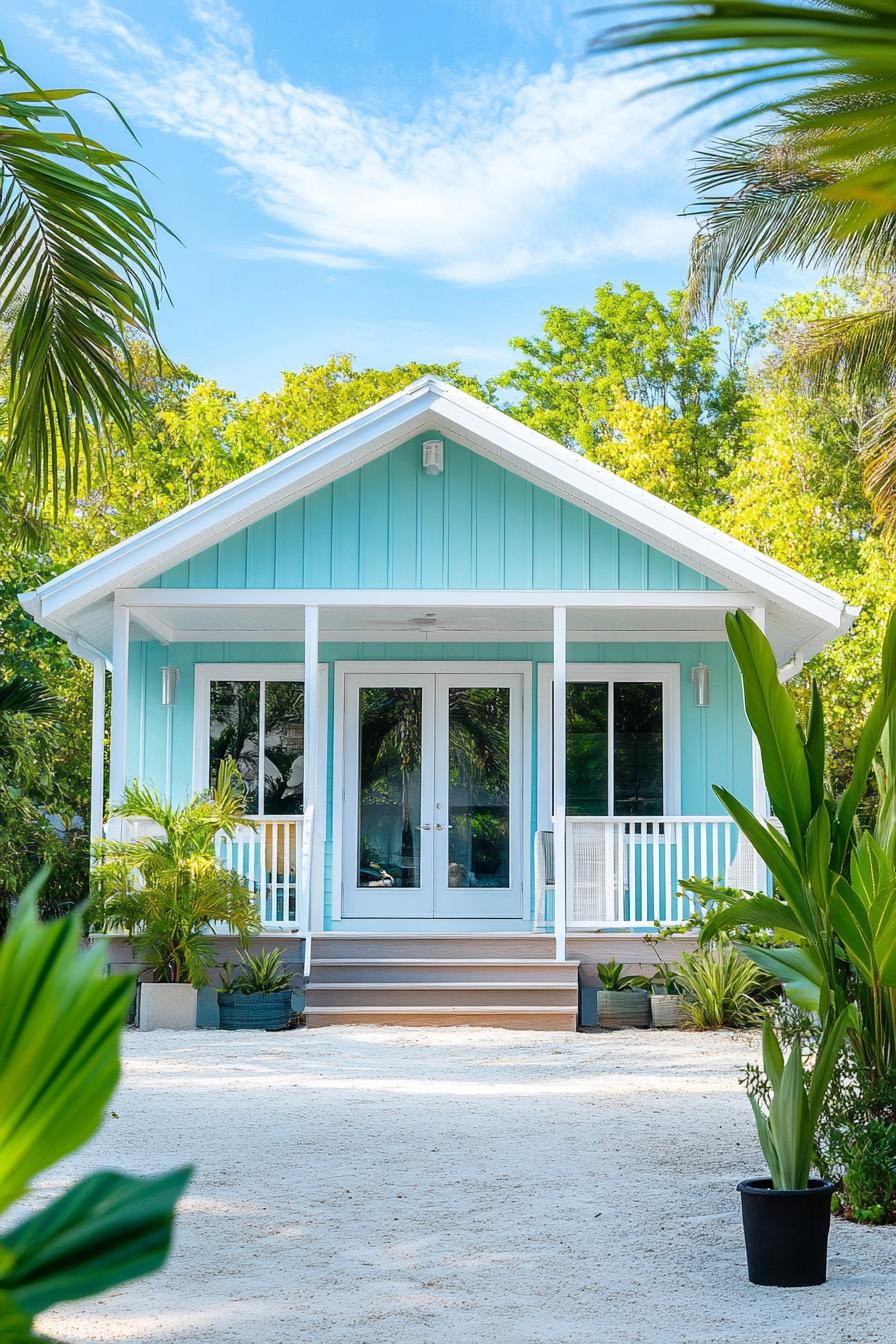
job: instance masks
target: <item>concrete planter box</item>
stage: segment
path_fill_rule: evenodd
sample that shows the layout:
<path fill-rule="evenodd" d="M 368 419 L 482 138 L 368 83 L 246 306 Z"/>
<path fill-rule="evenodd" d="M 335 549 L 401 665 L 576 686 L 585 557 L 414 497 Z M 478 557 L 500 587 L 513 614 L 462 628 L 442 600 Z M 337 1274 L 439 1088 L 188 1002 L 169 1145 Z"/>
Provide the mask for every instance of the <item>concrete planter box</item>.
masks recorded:
<path fill-rule="evenodd" d="M 143 982 L 139 988 L 138 1017 L 138 1028 L 143 1031 L 159 1029 L 182 1030 L 195 1030 L 197 1018 L 197 990 L 190 985 Z"/>
<path fill-rule="evenodd" d="M 676 994 L 651 994 L 650 1005 L 652 1024 L 655 1028 L 677 1028 L 681 1026 L 681 1007 L 680 996 Z"/>

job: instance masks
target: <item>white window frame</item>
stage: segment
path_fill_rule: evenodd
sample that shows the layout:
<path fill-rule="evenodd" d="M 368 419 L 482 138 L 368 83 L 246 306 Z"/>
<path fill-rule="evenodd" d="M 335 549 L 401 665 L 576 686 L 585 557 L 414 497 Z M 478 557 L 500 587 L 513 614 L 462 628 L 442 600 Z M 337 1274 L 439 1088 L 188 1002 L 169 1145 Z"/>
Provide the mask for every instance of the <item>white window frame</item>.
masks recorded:
<path fill-rule="evenodd" d="M 566 684 L 581 682 L 656 682 L 662 684 L 663 724 L 663 773 L 664 815 L 675 816 L 679 814 L 680 798 L 680 690 L 681 666 L 677 663 L 592 663 L 572 662 L 567 665 Z M 538 828 L 543 831 L 552 829 L 552 706 L 553 664 L 540 663 L 538 670 L 538 809 Z M 613 699 L 611 690 L 609 705 L 609 756 L 608 805 L 613 801 L 612 749 L 612 717 Z M 616 815 L 609 811 L 608 820 Z"/>
<path fill-rule="evenodd" d="M 305 682 L 305 667 L 303 663 L 224 662 L 220 663 L 196 663 L 194 669 L 194 714 L 193 789 L 198 792 L 208 788 L 210 757 L 210 685 L 213 680 L 247 681 L 280 681 Z M 327 712 L 327 665 L 319 664 L 319 713 L 318 740 L 326 744 Z M 325 799 L 326 767 L 326 753 L 319 750 L 318 799 Z M 246 813 L 251 819 L 290 820 L 302 817 L 303 813 L 276 815 L 255 811 Z M 260 760 L 258 803 L 263 799 L 261 787 L 263 773 Z M 260 729 L 264 702 L 261 694 L 260 699 Z"/>

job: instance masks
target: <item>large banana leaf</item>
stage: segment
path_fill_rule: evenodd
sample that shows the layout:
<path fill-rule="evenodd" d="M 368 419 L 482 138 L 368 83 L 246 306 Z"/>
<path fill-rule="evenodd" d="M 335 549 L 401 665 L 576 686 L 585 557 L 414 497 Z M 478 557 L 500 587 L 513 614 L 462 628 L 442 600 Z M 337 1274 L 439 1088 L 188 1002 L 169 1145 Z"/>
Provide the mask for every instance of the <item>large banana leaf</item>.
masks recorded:
<path fill-rule="evenodd" d="M 119 1039 L 134 985 L 133 977 L 105 976 L 105 948 L 82 949 L 79 911 L 50 924 L 38 921 L 35 898 L 47 874 L 41 874 L 24 894 L 0 949 L 0 1214 L 25 1189 L 33 1176 L 81 1145 L 97 1129 L 119 1076 Z M 190 1177 L 186 1167 L 157 1177 L 134 1177 L 108 1171 L 89 1176 L 39 1212 L 0 1235 L 0 1339 L 5 1344 L 23 1344 L 34 1339 L 32 1318 L 58 1301 L 82 1298 L 160 1267 L 168 1252 L 175 1203 Z"/>
<path fill-rule="evenodd" d="M 109 1171 L 96 1173 L 83 1180 L 43 1210 L 21 1223 L 3 1238 L 0 1266 L 0 1291 L 21 1314 L 31 1317 L 60 1302 L 91 1296 L 123 1282 L 153 1272 L 161 1266 L 168 1254 L 175 1204 L 190 1178 L 191 1168 L 185 1167 L 157 1177 L 136 1177 Z"/>
<path fill-rule="evenodd" d="M 782 986 L 790 999 L 798 1006 L 808 1011 L 819 1013 L 827 987 L 824 970 L 815 956 L 806 947 L 780 947 L 765 948 L 737 941 L 736 946 L 741 953 L 775 978 Z"/>
<path fill-rule="evenodd" d="M 812 816 L 812 793 L 805 741 L 799 728 L 793 701 L 779 679 L 774 654 L 765 636 L 744 611 L 727 614 L 726 627 L 730 644 L 742 675 L 746 712 L 760 747 L 765 782 L 771 803 L 798 861 L 803 858 L 805 834 Z"/>
<path fill-rule="evenodd" d="M 119 1039 L 134 989 L 132 977 L 105 976 L 105 948 L 81 949 L 80 919 L 76 916 L 46 924 L 37 919 L 35 886 L 21 898 L 15 919 L 0 946 L 0 1210 L 24 1191 L 33 1175 L 79 1147 L 96 1129 L 119 1078 Z"/>
<path fill-rule="evenodd" d="M 852 774 L 837 806 L 833 826 L 833 864 L 839 868 L 844 862 L 850 842 L 853 824 L 858 806 L 865 794 L 873 763 L 889 719 L 896 706 L 896 608 L 890 614 L 883 642 L 881 660 L 881 685 L 865 723 L 856 748 Z"/>
<path fill-rule="evenodd" d="M 852 854 L 849 883 L 842 877 L 837 880 L 832 893 L 831 911 L 834 927 L 849 958 L 867 984 L 876 990 L 882 987 L 896 987 L 896 868 L 888 855 L 869 833 L 865 833 Z"/>

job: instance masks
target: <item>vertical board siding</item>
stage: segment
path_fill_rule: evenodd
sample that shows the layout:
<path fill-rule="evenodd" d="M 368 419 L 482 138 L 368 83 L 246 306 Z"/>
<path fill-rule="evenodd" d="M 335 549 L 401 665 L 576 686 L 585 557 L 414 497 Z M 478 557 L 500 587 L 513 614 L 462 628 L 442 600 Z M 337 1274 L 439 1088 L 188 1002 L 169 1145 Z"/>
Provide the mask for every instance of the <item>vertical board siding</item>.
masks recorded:
<path fill-rule="evenodd" d="M 692 569 L 489 460 L 447 440 L 443 473 L 427 477 L 421 467 L 421 437 L 417 437 L 297 502 L 288 505 L 149 582 L 148 587 L 280 587 L 512 589 L 587 589 L 684 590 L 721 587 Z"/>

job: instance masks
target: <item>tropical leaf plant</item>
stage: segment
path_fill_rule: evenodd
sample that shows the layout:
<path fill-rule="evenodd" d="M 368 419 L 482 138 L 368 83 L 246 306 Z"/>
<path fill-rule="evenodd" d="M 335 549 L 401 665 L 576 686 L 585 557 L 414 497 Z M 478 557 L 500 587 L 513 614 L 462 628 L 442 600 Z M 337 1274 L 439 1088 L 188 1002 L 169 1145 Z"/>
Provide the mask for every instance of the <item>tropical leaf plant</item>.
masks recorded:
<path fill-rule="evenodd" d="M 234 761 L 226 757 L 219 766 L 214 788 L 179 806 L 166 802 L 153 787 L 134 781 L 127 786 L 122 803 L 110 810 L 110 817 L 148 821 L 159 831 L 130 840 L 100 842 L 92 878 L 94 897 L 91 912 L 92 923 L 105 931 L 123 927 L 138 959 L 148 966 L 157 982 L 205 985 L 216 954 L 209 937 L 214 924 L 225 924 L 244 941 L 261 929 L 256 900 L 240 876 L 221 867 L 215 852 L 215 836 L 220 832 L 231 838 L 237 825 L 254 825 L 245 815 L 245 789 Z"/>
<path fill-rule="evenodd" d="M 717 905 L 701 927 L 701 943 L 742 927 L 770 932 L 786 945 L 767 947 L 737 941 L 741 953 L 778 979 L 795 1004 L 820 1014 L 826 1032 L 850 1003 L 857 1003 L 860 1016 L 851 1024 L 850 1036 L 858 1061 L 874 1074 L 882 1078 L 896 1061 L 896 871 L 893 860 L 871 834 L 862 834 L 856 819 L 878 749 L 896 702 L 896 613 L 890 615 L 882 650 L 881 683 L 858 741 L 851 777 L 840 796 L 832 795 L 825 781 L 825 735 L 823 705 L 814 684 L 806 728 L 800 725 L 793 702 L 778 678 L 774 654 L 765 636 L 743 611 L 727 617 L 728 638 L 742 674 L 746 712 L 760 747 L 765 782 L 777 824 L 760 819 L 722 787 L 714 787 L 718 798 L 770 869 L 776 893 L 734 896 L 693 881 L 682 884 Z"/>
<path fill-rule="evenodd" d="M 601 990 L 609 992 L 620 992 L 631 989 L 644 989 L 648 982 L 644 976 L 633 976 L 624 974 L 624 965 L 611 958 L 607 963 L 598 964 L 596 968 L 601 985 Z"/>
<path fill-rule="evenodd" d="M 23 894 L 6 938 L 0 946 L 0 1214 L 5 1214 L 38 1174 L 79 1148 L 97 1129 L 120 1076 L 119 1042 L 134 989 L 133 976 L 106 976 L 104 949 L 99 945 L 86 952 L 81 945 L 81 921 L 77 912 L 49 924 L 39 921 L 35 903 L 45 872 Z M 190 1168 L 179 1168 L 158 1177 L 137 1177 L 105 1170 L 86 1177 L 39 1211 L 0 1232 L 0 1337 L 8 1344 L 41 1339 L 33 1330 L 34 1317 L 57 1303 L 86 1297 L 157 1270 L 164 1263 L 169 1250 L 175 1204 L 190 1178 Z"/>
<path fill-rule="evenodd" d="M 61 477 L 66 498 L 76 493 L 81 465 L 88 467 L 112 427 L 129 438 L 138 399 L 128 337 L 139 333 L 156 345 L 155 313 L 164 290 L 164 275 L 156 244 L 159 223 L 136 183 L 132 161 L 85 135 L 67 105 L 89 89 L 41 89 L 0 47 L 0 100 L 0 323 L 5 327 L 9 377 L 5 468 L 26 477 L 36 497 L 51 491 L 55 503 Z"/>
<path fill-rule="evenodd" d="M 785 1064 L 782 1051 L 769 1019 L 765 1020 L 762 1036 L 763 1067 L 769 1084 L 770 1101 L 767 1112 L 763 1111 L 756 1097 L 750 1096 L 759 1140 L 776 1190 L 806 1190 L 815 1157 L 815 1136 L 824 1100 L 834 1074 L 839 1054 L 853 1010 L 846 1008 L 838 1016 L 827 1033 L 813 1065 L 810 1080 L 807 1087 L 802 1056 L 802 1042 L 797 1036 Z"/>

